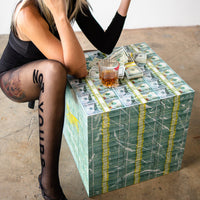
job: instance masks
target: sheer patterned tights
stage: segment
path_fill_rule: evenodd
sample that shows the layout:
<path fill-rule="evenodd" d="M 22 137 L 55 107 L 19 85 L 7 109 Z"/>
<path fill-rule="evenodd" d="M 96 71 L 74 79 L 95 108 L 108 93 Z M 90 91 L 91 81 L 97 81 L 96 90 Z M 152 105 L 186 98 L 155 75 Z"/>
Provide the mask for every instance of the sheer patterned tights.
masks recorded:
<path fill-rule="evenodd" d="M 58 199 L 62 191 L 59 180 L 59 158 L 62 134 L 64 114 L 65 91 L 66 85 L 66 71 L 64 67 L 59 62 L 48 60 L 43 60 L 30 63 L 5 73 L 1 74 L 0 79 L 0 86 L 5 95 L 11 99 L 17 102 L 24 102 L 32 100 L 39 99 L 38 107 L 39 121 L 40 150 L 41 160 L 41 181 L 44 191 L 46 195 L 54 199 Z"/>

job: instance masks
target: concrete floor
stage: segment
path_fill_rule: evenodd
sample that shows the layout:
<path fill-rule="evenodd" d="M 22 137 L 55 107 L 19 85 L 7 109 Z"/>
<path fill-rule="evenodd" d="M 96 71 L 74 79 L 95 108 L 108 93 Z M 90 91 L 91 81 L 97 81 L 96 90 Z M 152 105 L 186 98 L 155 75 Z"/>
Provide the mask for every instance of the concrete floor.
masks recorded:
<path fill-rule="evenodd" d="M 182 166 L 181 170 L 158 178 L 146 181 L 136 185 L 131 186 L 94 197 L 88 198 L 75 164 L 64 137 L 62 143 L 60 163 L 60 171 L 61 183 L 64 191 L 69 200 L 136 200 L 200 200 L 200 106 L 200 48 L 200 25 L 193 27 L 154 28 L 150 29 L 124 30 L 120 39 L 117 45 L 119 46 L 132 43 L 145 42 L 151 47 L 196 91 L 188 134 Z M 40 172 L 40 163 L 38 141 L 38 124 L 37 109 L 33 110 L 28 109 L 27 103 L 23 104 L 14 103 L 5 97 L 0 90 L 0 200 L 21 200 L 25 199 L 32 200 L 37 200 L 42 199 L 40 191 L 38 187 L 37 177 Z M 81 33 L 76 33 L 80 40 L 81 44 L 85 50 L 94 49 L 91 45 Z M 0 55 L 1 55 L 7 41 L 7 35 L 0 35 Z"/>

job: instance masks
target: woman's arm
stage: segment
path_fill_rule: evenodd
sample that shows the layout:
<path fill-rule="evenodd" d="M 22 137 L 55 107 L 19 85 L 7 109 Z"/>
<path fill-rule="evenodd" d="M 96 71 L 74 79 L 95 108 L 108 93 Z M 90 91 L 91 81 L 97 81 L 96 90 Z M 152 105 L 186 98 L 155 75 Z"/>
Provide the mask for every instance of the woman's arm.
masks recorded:
<path fill-rule="evenodd" d="M 67 17 L 66 4 L 66 0 L 44 0 L 44 1 L 46 5 L 50 10 L 54 18 L 55 22 L 61 41 L 63 52 L 63 57 L 65 65 L 70 67 L 68 67 L 71 73 L 76 75 L 78 77 L 85 77 L 87 74 L 85 57 L 82 49 L 77 39 L 69 21 Z"/>
<path fill-rule="evenodd" d="M 72 74 L 79 78 L 84 77 L 87 75 L 86 64 L 85 57 L 82 49 L 77 39 L 69 21 L 66 16 L 55 20 L 58 31 L 61 41 L 63 52 L 63 57 L 65 65 L 68 67 L 70 74 Z"/>
<path fill-rule="evenodd" d="M 121 1 L 120 5 L 118 9 L 118 13 L 122 16 L 126 16 L 128 11 L 128 10 L 131 0 L 121 0 Z"/>
<path fill-rule="evenodd" d="M 131 0 L 121 0 L 120 7 L 119 5 L 118 11 L 114 17 L 108 28 L 104 31 L 102 28 L 95 19 L 91 13 L 88 6 L 83 8 L 84 14 L 80 12 L 79 12 L 77 16 L 76 20 L 79 26 L 83 32 L 92 44 L 99 50 L 107 54 L 110 54 L 115 46 L 121 34 L 124 24 L 129 6 Z"/>
<path fill-rule="evenodd" d="M 65 7 L 65 0 L 58 0 L 54 2 L 53 0 L 45 0 L 45 2 L 50 9 L 53 15 L 61 41 L 56 38 L 49 30 L 49 27 L 47 23 L 41 16 L 36 7 L 32 5 L 27 6 L 21 10 L 18 16 L 17 22 L 17 26 L 21 33 L 34 43 L 37 48 L 49 59 L 57 60 L 65 65 L 67 69 L 69 74 L 76 76 L 78 78 L 85 77 L 87 74 L 86 63 L 84 54 L 82 49 L 67 18 Z"/>

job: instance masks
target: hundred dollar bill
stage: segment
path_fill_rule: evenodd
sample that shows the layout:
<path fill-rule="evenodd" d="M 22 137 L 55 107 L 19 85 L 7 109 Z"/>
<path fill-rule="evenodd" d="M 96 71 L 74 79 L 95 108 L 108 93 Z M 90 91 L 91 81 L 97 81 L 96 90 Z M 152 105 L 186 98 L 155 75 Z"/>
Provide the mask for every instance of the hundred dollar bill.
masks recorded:
<path fill-rule="evenodd" d="M 87 61 L 87 66 L 88 70 L 89 70 L 94 67 L 99 65 L 97 64 L 103 59 L 95 58 L 93 60 L 89 61 Z"/>
<path fill-rule="evenodd" d="M 125 69 L 124 65 L 121 65 L 119 68 L 118 74 L 118 78 L 121 79 L 125 78 L 124 77 Z"/>
<path fill-rule="evenodd" d="M 99 78 L 99 70 L 98 66 L 94 65 L 89 71 L 89 74 L 88 74 L 90 78 Z"/>

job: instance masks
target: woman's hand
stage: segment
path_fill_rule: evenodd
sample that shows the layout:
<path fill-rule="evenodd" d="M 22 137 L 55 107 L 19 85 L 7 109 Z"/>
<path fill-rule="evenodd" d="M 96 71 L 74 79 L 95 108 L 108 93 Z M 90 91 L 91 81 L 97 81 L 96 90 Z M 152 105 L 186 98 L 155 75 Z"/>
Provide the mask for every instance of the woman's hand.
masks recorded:
<path fill-rule="evenodd" d="M 122 16 L 126 16 L 128 11 L 128 10 L 131 0 L 121 0 L 120 7 L 119 5 L 118 13 Z"/>
<path fill-rule="evenodd" d="M 45 4 L 49 9 L 54 17 L 54 19 L 58 17 L 65 17 L 67 16 L 66 5 L 66 0 L 43 0 L 43 1 Z"/>

